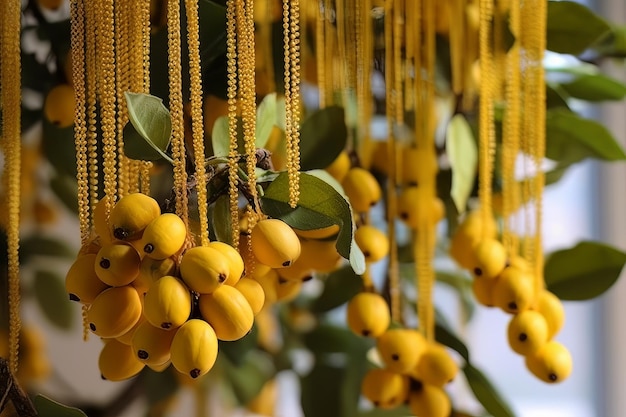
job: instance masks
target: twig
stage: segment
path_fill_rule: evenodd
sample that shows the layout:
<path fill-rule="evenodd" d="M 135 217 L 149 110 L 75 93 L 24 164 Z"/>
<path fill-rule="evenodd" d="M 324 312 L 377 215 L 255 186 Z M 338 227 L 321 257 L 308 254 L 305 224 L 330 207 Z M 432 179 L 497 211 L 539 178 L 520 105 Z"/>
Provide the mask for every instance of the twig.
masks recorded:
<path fill-rule="evenodd" d="M 0 400 L 0 411 L 4 408 L 7 403 L 7 399 L 11 401 L 19 417 L 37 417 L 38 414 L 30 399 L 20 386 L 10 370 L 8 361 L 4 358 L 0 358 L 0 390 L 3 394 Z"/>

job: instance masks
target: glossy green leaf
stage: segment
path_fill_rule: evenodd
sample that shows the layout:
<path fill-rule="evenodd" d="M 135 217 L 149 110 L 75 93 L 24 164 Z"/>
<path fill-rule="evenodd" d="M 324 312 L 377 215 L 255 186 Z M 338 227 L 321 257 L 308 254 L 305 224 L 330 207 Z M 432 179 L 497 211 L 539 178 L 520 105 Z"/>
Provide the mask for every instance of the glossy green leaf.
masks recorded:
<path fill-rule="evenodd" d="M 360 345 L 370 347 L 374 344 L 370 340 L 356 335 L 351 331 L 344 327 L 340 327 L 329 324 L 321 324 L 309 332 L 303 335 L 302 340 L 306 348 L 317 356 L 332 353 L 345 353 L 350 351 Z"/>
<path fill-rule="evenodd" d="M 217 200 L 214 205 L 212 219 L 211 217 L 214 232 L 217 239 L 219 241 L 231 244 L 233 238 L 232 234 L 230 206 L 229 196 L 225 195 L 221 195 Z"/>
<path fill-rule="evenodd" d="M 74 137 L 74 131 L 73 126 L 62 128 L 54 125 L 43 118 L 42 121 L 42 150 L 45 156 L 55 169 L 58 174 L 64 174 L 72 177 L 76 177 L 77 170 L 76 163 L 76 151 Z"/>
<path fill-rule="evenodd" d="M 514 417 L 515 414 L 502 396 L 480 370 L 469 364 L 464 364 L 463 371 L 470 387 L 477 399 L 483 406 L 488 413 L 494 416 L 503 417 Z"/>
<path fill-rule="evenodd" d="M 602 56 L 620 58 L 626 58 L 626 26 L 613 24 L 609 36 L 605 37 L 600 44 L 594 46 L 594 51 Z"/>
<path fill-rule="evenodd" d="M 20 263 L 26 263 L 34 256 L 44 256 L 57 257 L 72 258 L 76 256 L 75 251 L 64 241 L 54 238 L 47 237 L 39 235 L 30 235 L 20 240 Z"/>
<path fill-rule="evenodd" d="M 468 122 L 462 114 L 454 115 L 448 124 L 446 136 L 446 150 L 451 167 L 452 173 L 452 183 L 451 196 L 460 214 L 464 212 L 473 187 L 476 175 L 478 160 L 478 153 L 476 141 Z"/>
<path fill-rule="evenodd" d="M 588 101 L 622 100 L 626 95 L 626 85 L 615 79 L 600 73 L 595 74 L 587 74 L 579 76 L 569 82 L 561 84 L 561 88 L 571 97 Z"/>
<path fill-rule="evenodd" d="M 562 108 L 569 109 L 569 106 L 566 100 L 568 99 L 567 93 L 563 90 L 559 84 L 546 82 L 546 105 L 548 109 L 561 107 Z"/>
<path fill-rule="evenodd" d="M 276 93 L 272 93 L 264 97 L 257 110 L 256 129 L 256 141 L 255 143 L 257 148 L 264 148 L 270 136 L 272 129 L 276 125 L 277 111 L 277 106 Z"/>
<path fill-rule="evenodd" d="M 572 1 L 549 1 L 547 13 L 547 49 L 559 53 L 578 55 L 598 42 L 604 37 L 609 34 L 611 29 L 608 23 L 597 15 L 587 7 L 579 3 Z"/>
<path fill-rule="evenodd" d="M 331 273 L 324 281 L 324 288 L 321 294 L 314 301 L 311 307 L 311 312 L 322 313 L 340 306 L 348 301 L 362 289 L 363 285 L 362 277 L 355 274 L 351 267 L 345 267 Z"/>
<path fill-rule="evenodd" d="M 349 259 L 352 267 L 357 274 L 362 274 L 365 269 L 364 256 L 354 241 L 354 224 L 351 208 L 346 198 L 327 182 L 310 173 L 300 173 L 300 198 L 296 208 L 291 208 L 289 204 L 289 181 L 287 173 L 282 173 L 268 186 L 262 199 L 263 211 L 271 217 L 279 218 L 294 228 L 305 230 L 316 229 L 330 226 L 336 224 L 340 226 L 336 247 L 338 251 L 344 258 Z"/>
<path fill-rule="evenodd" d="M 140 160 L 158 160 L 162 158 L 172 161 L 165 153 L 170 143 L 172 128 L 170 115 L 161 98 L 147 94 L 125 92 L 125 96 L 128 109 L 129 122 L 124 129 L 124 153 L 128 158 Z"/>
<path fill-rule="evenodd" d="M 551 159 L 563 163 L 571 164 L 587 158 L 593 158 L 611 161 L 626 159 L 626 154 L 609 131 L 601 124 L 593 120 L 583 118 L 572 112 L 562 109 L 552 109 L 547 111 L 546 118 L 546 156 Z"/>
<path fill-rule="evenodd" d="M 63 405 L 43 395 L 39 394 L 33 400 L 33 404 L 38 413 L 39 417 L 87 417 L 85 413 L 76 408 Z"/>
<path fill-rule="evenodd" d="M 179 387 L 175 373 L 177 372 L 172 365 L 168 369 L 162 372 L 158 372 L 154 371 L 148 367 L 144 368 L 139 375 L 141 382 L 141 386 L 144 390 L 147 402 L 151 405 L 154 405 L 169 398 L 178 391 Z"/>
<path fill-rule="evenodd" d="M 546 260 L 544 271 L 544 275 L 548 290 L 553 292 L 561 299 L 578 301 L 592 299 L 607 291 L 618 279 L 626 261 L 626 254 L 613 247 L 597 242 L 584 241 L 571 248 L 553 252 Z"/>
<path fill-rule="evenodd" d="M 439 342 L 445 345 L 454 350 L 458 353 L 469 363 L 469 351 L 465 344 L 456 336 L 445 322 L 438 316 L 436 321 L 435 330 L 435 339 Z"/>
<path fill-rule="evenodd" d="M 358 414 L 358 417 L 414 417 L 407 406 L 402 406 L 400 407 L 389 410 L 379 408 L 375 408 L 371 410 L 367 411 L 363 411 Z"/>
<path fill-rule="evenodd" d="M 65 290 L 64 279 L 53 272 L 41 270 L 36 270 L 32 288 L 37 301 L 44 314 L 51 323 L 62 329 L 69 329 L 72 325 L 74 321 L 74 311 Z"/>
<path fill-rule="evenodd" d="M 215 121 L 211 135 L 214 156 L 219 157 L 224 157 L 228 156 L 229 152 L 230 143 L 229 130 L 229 121 L 228 116 L 221 116 Z"/>
<path fill-rule="evenodd" d="M 342 401 L 341 388 L 345 372 L 344 368 L 340 366 L 334 366 L 329 364 L 316 362 L 315 366 L 308 374 L 301 378 L 301 403 L 304 416 L 309 417 L 317 417 L 342 416 Z"/>
<path fill-rule="evenodd" d="M 304 171 L 324 168 L 331 164 L 345 147 L 348 134 L 345 119 L 345 114 L 343 108 L 336 106 L 330 106 L 323 109 L 315 111 L 307 118 L 302 123 L 300 140 L 301 168 Z"/>
<path fill-rule="evenodd" d="M 59 199 L 68 209 L 74 213 L 78 214 L 78 200 L 77 202 L 78 188 L 76 178 L 72 176 L 62 174 L 64 175 L 57 175 L 50 180 L 50 186 L 52 190 Z"/>

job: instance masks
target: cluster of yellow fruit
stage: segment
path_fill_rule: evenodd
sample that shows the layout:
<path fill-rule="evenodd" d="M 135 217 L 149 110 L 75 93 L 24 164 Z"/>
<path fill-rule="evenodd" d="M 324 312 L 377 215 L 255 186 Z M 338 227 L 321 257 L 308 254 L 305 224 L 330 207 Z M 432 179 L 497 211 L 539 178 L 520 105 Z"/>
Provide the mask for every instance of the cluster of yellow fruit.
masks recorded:
<path fill-rule="evenodd" d="M 459 264 L 474 273 L 473 292 L 478 302 L 489 307 L 497 307 L 513 316 L 508 326 L 508 342 L 513 351 L 525 357 L 525 363 L 530 372 L 542 381 L 550 383 L 563 381 L 570 375 L 572 368 L 572 358 L 567 348 L 553 339 L 563 326 L 565 316 L 563 306 L 559 298 L 545 288 L 538 286 L 534 271 L 525 259 L 520 256 L 509 257 L 502 243 L 496 239 L 497 226 L 491 218 L 486 225 L 480 211 L 476 211 L 468 214 L 451 239 L 450 254 Z"/>
<path fill-rule="evenodd" d="M 39 328 L 30 324 L 25 324 L 20 328 L 19 339 L 19 363 L 17 372 L 15 376 L 23 388 L 28 388 L 32 384 L 42 381 L 50 375 L 52 368 L 46 349 L 46 344 L 44 336 Z M 0 331 L 0 357 L 5 358 L 9 358 L 9 337 L 6 331 Z"/>

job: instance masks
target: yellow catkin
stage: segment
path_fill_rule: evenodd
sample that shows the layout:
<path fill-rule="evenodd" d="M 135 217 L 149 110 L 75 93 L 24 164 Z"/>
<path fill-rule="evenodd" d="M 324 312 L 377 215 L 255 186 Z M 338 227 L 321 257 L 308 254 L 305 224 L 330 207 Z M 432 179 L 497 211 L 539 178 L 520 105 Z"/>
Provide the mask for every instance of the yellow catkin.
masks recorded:
<path fill-rule="evenodd" d="M 300 166 L 299 159 L 300 107 L 300 0 L 283 0 L 283 24 L 284 38 L 283 42 L 284 56 L 285 110 L 285 130 L 287 154 L 287 166 L 290 195 L 289 203 L 292 208 L 296 207 L 299 197 L 299 170 Z"/>
<path fill-rule="evenodd" d="M 71 32 L 71 47 L 72 75 L 75 98 L 74 135 L 76 151 L 77 169 L 77 191 L 78 215 L 82 245 L 87 243 L 91 235 L 90 224 L 89 179 L 87 153 L 88 149 L 87 136 L 86 105 L 85 78 L 85 13 L 83 0 L 72 0 L 70 4 Z"/>
<path fill-rule="evenodd" d="M 452 91 L 457 95 L 461 94 L 464 88 L 464 83 L 465 77 L 463 64 L 465 51 L 464 44 L 464 36 L 466 36 L 465 27 L 465 12 L 466 0 L 450 0 L 450 21 L 453 22 L 450 26 L 449 39 L 450 37 L 450 54 L 451 64 L 452 86 Z"/>
<path fill-rule="evenodd" d="M 199 214 L 200 232 L 200 240 L 202 245 L 207 245 L 209 241 L 208 228 L 207 201 L 207 195 L 205 161 L 203 115 L 201 74 L 200 61 L 200 52 L 198 13 L 198 6 L 197 1 L 191 0 L 185 0 L 187 20 L 189 59 L 190 85 L 191 111 L 193 146 L 195 161 L 195 171 L 198 209 Z"/>
<path fill-rule="evenodd" d="M 238 186 L 238 165 L 239 159 L 237 137 L 237 65 L 237 51 L 236 46 L 237 38 L 236 34 L 237 30 L 236 13 L 236 0 L 227 0 L 227 83 L 229 134 L 230 142 L 228 158 L 229 164 L 229 199 L 233 247 L 238 247 L 239 235 Z"/>
<path fill-rule="evenodd" d="M 389 170 L 389 174 L 387 182 L 387 217 L 388 235 L 390 246 L 389 268 L 390 308 L 392 320 L 402 323 L 401 312 L 401 297 L 395 223 L 397 194 L 396 190 L 397 184 L 397 165 L 396 140 L 394 130 L 395 118 L 390 115 L 396 114 L 397 101 L 393 99 L 392 88 L 397 71 L 393 71 L 395 62 L 394 55 L 390 51 L 395 51 L 393 31 L 398 28 L 394 25 L 393 12 L 395 0 L 386 0 L 385 5 L 384 23 L 385 43 L 385 53 L 386 112 L 389 116 L 387 120 L 387 151 Z"/>
<path fill-rule="evenodd" d="M 323 0 L 324 6 L 324 13 L 325 39 L 323 59 L 326 66 L 324 71 L 325 75 L 325 83 L 322 91 L 325 92 L 325 104 L 326 106 L 334 104 L 334 97 L 336 86 L 336 79 L 334 67 L 336 58 L 335 57 L 337 42 L 337 32 L 335 27 L 336 21 L 336 16 L 334 16 L 334 10 L 332 6 L 332 0 Z"/>
<path fill-rule="evenodd" d="M 434 0 L 422 0 L 422 32 L 424 36 L 421 48 L 423 54 L 424 78 L 418 82 L 418 97 L 424 100 L 421 110 L 422 117 L 416 117 L 416 122 L 423 126 L 423 135 L 416 135 L 416 145 L 433 153 L 435 152 L 433 112 L 435 99 L 435 34 L 434 15 L 435 5 Z M 433 263 L 435 236 L 435 225 L 429 220 L 432 216 L 424 215 L 422 222 L 418 227 L 415 249 L 416 267 L 418 286 L 418 318 L 422 332 L 429 341 L 434 340 L 435 319 L 433 297 L 435 275 Z M 420 211 L 427 212 L 432 209 L 432 205 L 428 204 L 436 195 L 436 175 L 424 179 L 418 188 L 421 207 Z M 424 161 L 416 161 L 415 164 L 426 163 L 426 159 L 432 159 L 434 155 L 424 156 Z"/>
<path fill-rule="evenodd" d="M 151 33 L 150 10 L 150 0 L 137 0 L 132 2 L 134 8 L 133 13 L 136 22 L 133 27 L 137 33 L 135 36 L 140 39 L 137 43 L 137 49 L 141 51 L 140 54 L 136 49 L 134 55 L 142 59 L 137 65 L 143 69 L 137 71 L 142 78 L 138 85 L 137 91 L 148 93 L 150 90 L 150 39 Z M 150 193 L 150 173 L 153 163 L 149 161 L 141 161 L 139 169 L 139 174 L 140 190 L 145 193 Z"/>
<path fill-rule="evenodd" d="M 168 0 L 167 5 L 168 54 L 169 96 L 169 106 L 172 122 L 172 133 L 171 144 L 173 164 L 174 184 L 176 199 L 176 213 L 187 225 L 188 221 L 187 175 L 185 167 L 185 154 L 183 108 L 182 83 L 181 44 L 180 9 L 180 0 Z"/>
<path fill-rule="evenodd" d="M 21 2 L 17 0 L 5 0 L 0 7 L 3 22 L 0 31 L 0 54 L 2 61 L 2 65 L 0 69 L 0 107 L 3 122 L 1 142 L 5 160 L 4 173 L 6 177 L 7 221 L 8 298 L 9 304 L 9 365 L 12 372 L 17 372 L 18 364 L 19 335 L 21 326 L 20 313 L 19 248 L 20 199 L 21 129 L 21 82 L 20 78 L 21 70 L 20 47 L 21 20 Z"/>
<path fill-rule="evenodd" d="M 99 180 L 98 145 L 97 128 L 96 99 L 97 91 L 96 34 L 95 30 L 85 30 L 85 48 L 86 52 L 85 61 L 86 94 L 88 157 L 89 187 L 89 202 L 92 212 L 98 200 Z M 96 24 L 95 9 L 95 2 L 82 0 L 85 11 L 85 28 L 89 27 L 94 28 Z M 110 208 L 110 205 L 107 209 L 107 215 Z"/>
<path fill-rule="evenodd" d="M 506 110 L 504 115 L 502 140 L 503 144 L 502 151 L 502 165 L 503 187 L 502 191 L 503 201 L 503 215 L 504 219 L 503 232 L 503 242 L 510 256 L 515 255 L 519 252 L 518 242 L 514 235 L 513 213 L 518 207 L 518 188 L 515 175 L 515 161 L 520 149 L 521 125 L 521 77 L 520 54 L 520 44 L 517 40 L 509 51 L 506 63 L 507 68 L 506 75 L 505 94 Z M 510 28 L 516 38 L 520 31 L 520 11 L 519 2 L 515 1 L 510 4 Z"/>
<path fill-rule="evenodd" d="M 128 91 L 130 87 L 130 64 L 131 60 L 129 47 L 130 31 L 130 23 L 129 2 L 125 0 L 115 0 L 114 8 L 115 28 L 115 91 L 117 107 L 116 128 L 118 165 L 117 170 L 118 174 L 117 193 L 119 199 L 129 192 L 130 173 L 129 172 L 129 159 L 125 157 L 124 151 L 123 130 L 125 125 L 128 120 L 128 114 L 124 92 Z"/>
<path fill-rule="evenodd" d="M 492 215 L 492 182 L 495 146 L 495 127 L 493 122 L 494 108 L 493 98 L 494 98 L 495 81 L 493 66 L 492 34 L 493 0 L 480 0 L 480 18 L 479 41 L 480 71 L 481 75 L 479 113 L 479 197 L 483 224 L 488 224 Z"/>
<path fill-rule="evenodd" d="M 116 198 L 117 190 L 117 171 L 116 160 L 117 156 L 116 121 L 115 59 L 115 48 L 114 35 L 115 31 L 114 16 L 114 7 L 113 0 L 96 1 L 95 15 L 96 19 L 96 32 L 97 52 L 96 59 L 98 64 L 96 69 L 98 82 L 98 94 L 100 106 L 100 117 L 102 129 L 103 158 L 104 192 L 107 197 L 107 212 L 109 212 Z"/>

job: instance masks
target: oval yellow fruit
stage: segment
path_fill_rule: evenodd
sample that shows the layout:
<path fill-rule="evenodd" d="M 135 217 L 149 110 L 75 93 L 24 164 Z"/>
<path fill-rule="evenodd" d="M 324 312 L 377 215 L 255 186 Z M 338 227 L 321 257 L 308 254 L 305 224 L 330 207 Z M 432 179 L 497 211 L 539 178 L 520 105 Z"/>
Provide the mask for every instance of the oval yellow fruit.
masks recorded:
<path fill-rule="evenodd" d="M 427 384 L 420 384 L 419 389 L 413 390 L 409 395 L 409 408 L 412 413 L 417 416 L 440 417 L 446 417 L 450 416 L 451 410 L 451 403 L 449 398 L 445 391 L 441 387 Z"/>
<path fill-rule="evenodd" d="M 100 280 L 96 274 L 94 266 L 96 259 L 96 254 L 86 254 L 78 256 L 67 272 L 65 280 L 65 285 L 66 291 L 69 295 L 70 300 L 79 302 L 83 304 L 91 304 L 97 296 L 109 286 Z"/>
<path fill-rule="evenodd" d="M 389 240 L 387 235 L 379 229 L 371 225 L 362 225 L 356 230 L 354 238 L 358 246 L 362 251 L 367 263 L 374 263 L 380 261 L 389 254 Z"/>
<path fill-rule="evenodd" d="M 331 164 L 324 169 L 338 182 L 342 182 L 345 177 L 349 171 L 351 167 L 351 162 L 350 157 L 346 151 L 339 152 L 339 154 Z"/>
<path fill-rule="evenodd" d="M 242 276 L 245 268 L 244 260 L 236 249 L 227 243 L 217 241 L 213 241 L 208 244 L 208 247 L 215 249 L 221 253 L 225 258 L 229 266 L 228 277 L 223 284 L 228 285 L 235 286 Z"/>
<path fill-rule="evenodd" d="M 185 224 L 182 219 L 175 214 L 171 213 L 164 213 L 157 217 L 146 226 L 141 239 L 141 247 L 146 256 L 153 259 L 162 260 L 174 255 L 181 249 L 187 236 L 187 229 Z"/>
<path fill-rule="evenodd" d="M 560 331 L 564 324 L 565 320 L 565 311 L 561 300 L 553 293 L 547 290 L 543 289 L 538 296 L 537 305 L 537 309 L 544 317 L 548 325 L 548 334 L 550 340 Z"/>
<path fill-rule="evenodd" d="M 191 313 L 192 302 L 190 292 L 183 282 L 177 278 L 172 276 L 164 276 L 153 283 L 145 295 L 144 300 L 144 316 L 153 326 L 162 328 L 167 330 L 179 327 L 188 319 Z"/>
<path fill-rule="evenodd" d="M 151 366 L 158 366 L 170 361 L 170 348 L 175 332 L 162 329 L 154 326 L 145 320 L 135 331 L 131 341 L 131 345 L 136 356 L 141 362 Z"/>
<path fill-rule="evenodd" d="M 171 362 L 177 371 L 194 379 L 196 379 L 210 371 L 215 363 L 218 352 L 218 341 L 214 330 L 206 321 L 198 319 L 191 319 L 177 329 L 171 344 Z"/>
<path fill-rule="evenodd" d="M 386 330 L 382 335 L 378 337 L 376 346 L 382 360 L 385 365 L 386 369 L 398 373 L 407 373 L 416 367 L 421 356 L 427 348 L 426 340 L 422 334 L 415 330 L 411 329 L 396 328 Z"/>
<path fill-rule="evenodd" d="M 474 253 L 475 263 L 472 270 L 473 274 L 478 278 L 483 279 L 489 279 L 494 278 L 500 274 L 505 268 L 507 264 L 507 255 L 504 246 L 496 239 L 484 239 L 474 246 Z"/>
<path fill-rule="evenodd" d="M 435 224 L 442 220 L 445 216 L 445 207 L 443 202 L 437 197 L 433 197 L 426 200 L 417 186 L 412 186 L 404 189 L 399 196 L 397 202 L 397 207 L 398 217 L 410 228 L 414 230 L 418 230 L 420 226 L 428 223 Z"/>
<path fill-rule="evenodd" d="M 102 379 L 113 381 L 121 381 L 131 378 L 139 373 L 143 369 L 145 365 L 137 359 L 133 353 L 131 346 L 123 344 L 113 338 L 105 343 L 99 355 L 98 364 Z"/>
<path fill-rule="evenodd" d="M 407 377 L 386 369 L 372 369 L 367 372 L 362 380 L 361 389 L 361 394 L 375 406 L 382 409 L 393 409 L 405 402 L 409 393 L 409 382 Z"/>
<path fill-rule="evenodd" d="M 366 212 L 382 198 L 382 190 L 377 180 L 368 170 L 358 167 L 353 167 L 347 173 L 341 184 L 345 192 L 354 211 L 358 213 L 362 213 Z"/>
<path fill-rule="evenodd" d="M 457 364 L 444 346 L 438 343 L 432 343 L 427 345 L 416 366 L 414 376 L 425 384 L 441 387 L 454 379 L 458 373 L 459 369 Z"/>
<path fill-rule="evenodd" d="M 494 285 L 493 294 L 494 305 L 508 313 L 515 314 L 530 308 L 535 299 L 536 294 L 535 285 L 535 277 L 531 272 L 522 270 L 512 267 L 508 267 L 499 275 Z"/>
<path fill-rule="evenodd" d="M 316 229 L 305 230 L 293 228 L 294 232 L 301 238 L 308 239 L 314 239 L 323 240 L 331 238 L 335 236 L 339 233 L 340 229 L 339 225 L 334 224 L 327 227 Z"/>
<path fill-rule="evenodd" d="M 156 200 L 149 196 L 141 193 L 132 193 L 124 196 L 112 207 L 109 218 L 109 228 L 114 238 L 125 241 L 136 240 L 140 238 L 147 225 L 161 214 L 160 208 Z"/>
<path fill-rule="evenodd" d="M 403 183 L 410 185 L 418 185 L 428 179 L 435 177 L 438 171 L 438 163 L 436 154 L 434 149 L 427 149 L 424 147 L 412 147 L 402 150 L 402 169 L 401 173 Z"/>
<path fill-rule="evenodd" d="M 131 284 L 137 289 L 140 294 L 145 294 L 149 289 L 153 282 L 164 276 L 174 276 L 176 269 L 176 263 L 173 258 L 168 258 L 161 260 L 156 260 L 148 257 L 144 257 L 141 262 L 138 276 Z"/>
<path fill-rule="evenodd" d="M 389 326 L 391 320 L 389 307 L 383 297 L 375 293 L 363 292 L 356 295 L 348 302 L 347 309 L 347 323 L 350 329 L 357 335 L 376 338 L 384 333 Z"/>
<path fill-rule="evenodd" d="M 130 330 L 137 322 L 141 318 L 142 308 L 141 302 L 138 292 L 131 286 L 125 286 L 121 287 L 112 287 L 105 290 L 95 298 L 87 313 L 87 321 L 92 332 L 101 337 L 106 338 L 114 338 L 122 335 Z"/>
<path fill-rule="evenodd" d="M 513 351 L 521 355 L 526 356 L 536 351 L 548 342 L 548 325 L 544 317 L 538 312 L 530 310 L 525 310 L 515 315 L 508 324 L 507 331 L 508 343 Z"/>
<path fill-rule="evenodd" d="M 261 284 L 257 281 L 251 278 L 242 278 L 236 283 L 234 287 L 241 292 L 246 299 L 250 305 L 255 316 L 263 308 L 265 301 L 265 293 L 263 288 Z"/>
<path fill-rule="evenodd" d="M 297 260 L 301 252 L 300 240 L 291 227 L 281 220 L 275 219 L 265 219 L 258 222 L 252 230 L 250 238 L 252 251 L 256 259 L 263 264 L 275 268 L 281 268 L 288 267 Z"/>
<path fill-rule="evenodd" d="M 526 357 L 525 362 L 526 366 L 534 376 L 547 383 L 558 383 L 568 378 L 572 371 L 573 363 L 571 355 L 567 348 L 557 341 L 552 340 L 545 344 L 538 350 Z"/>
<path fill-rule="evenodd" d="M 68 84 L 59 84 L 48 91 L 44 102 L 43 113 L 46 120 L 57 127 L 64 128 L 74 125 L 75 107 L 75 99 L 74 90 L 72 86 Z"/>
<path fill-rule="evenodd" d="M 187 250 L 183 255 L 179 267 L 181 276 L 183 280 L 189 287 L 192 290 L 202 294 L 208 294 L 214 291 L 229 279 L 230 267 L 228 260 L 221 252 L 214 248 L 207 246 L 199 246 Z"/>
<path fill-rule="evenodd" d="M 252 328 L 254 321 L 254 314 L 250 305 L 243 294 L 234 287 L 228 286 L 221 286 L 210 294 L 202 294 L 199 299 L 199 306 L 202 317 L 212 326 L 218 339 L 226 341 L 232 341 L 240 339 L 248 333 Z"/>
<path fill-rule="evenodd" d="M 106 284 L 112 286 L 124 286 L 133 282 L 139 274 L 141 260 L 139 254 L 134 247 L 125 243 L 111 243 L 103 245 L 97 255 L 94 266 L 96 274 Z"/>

